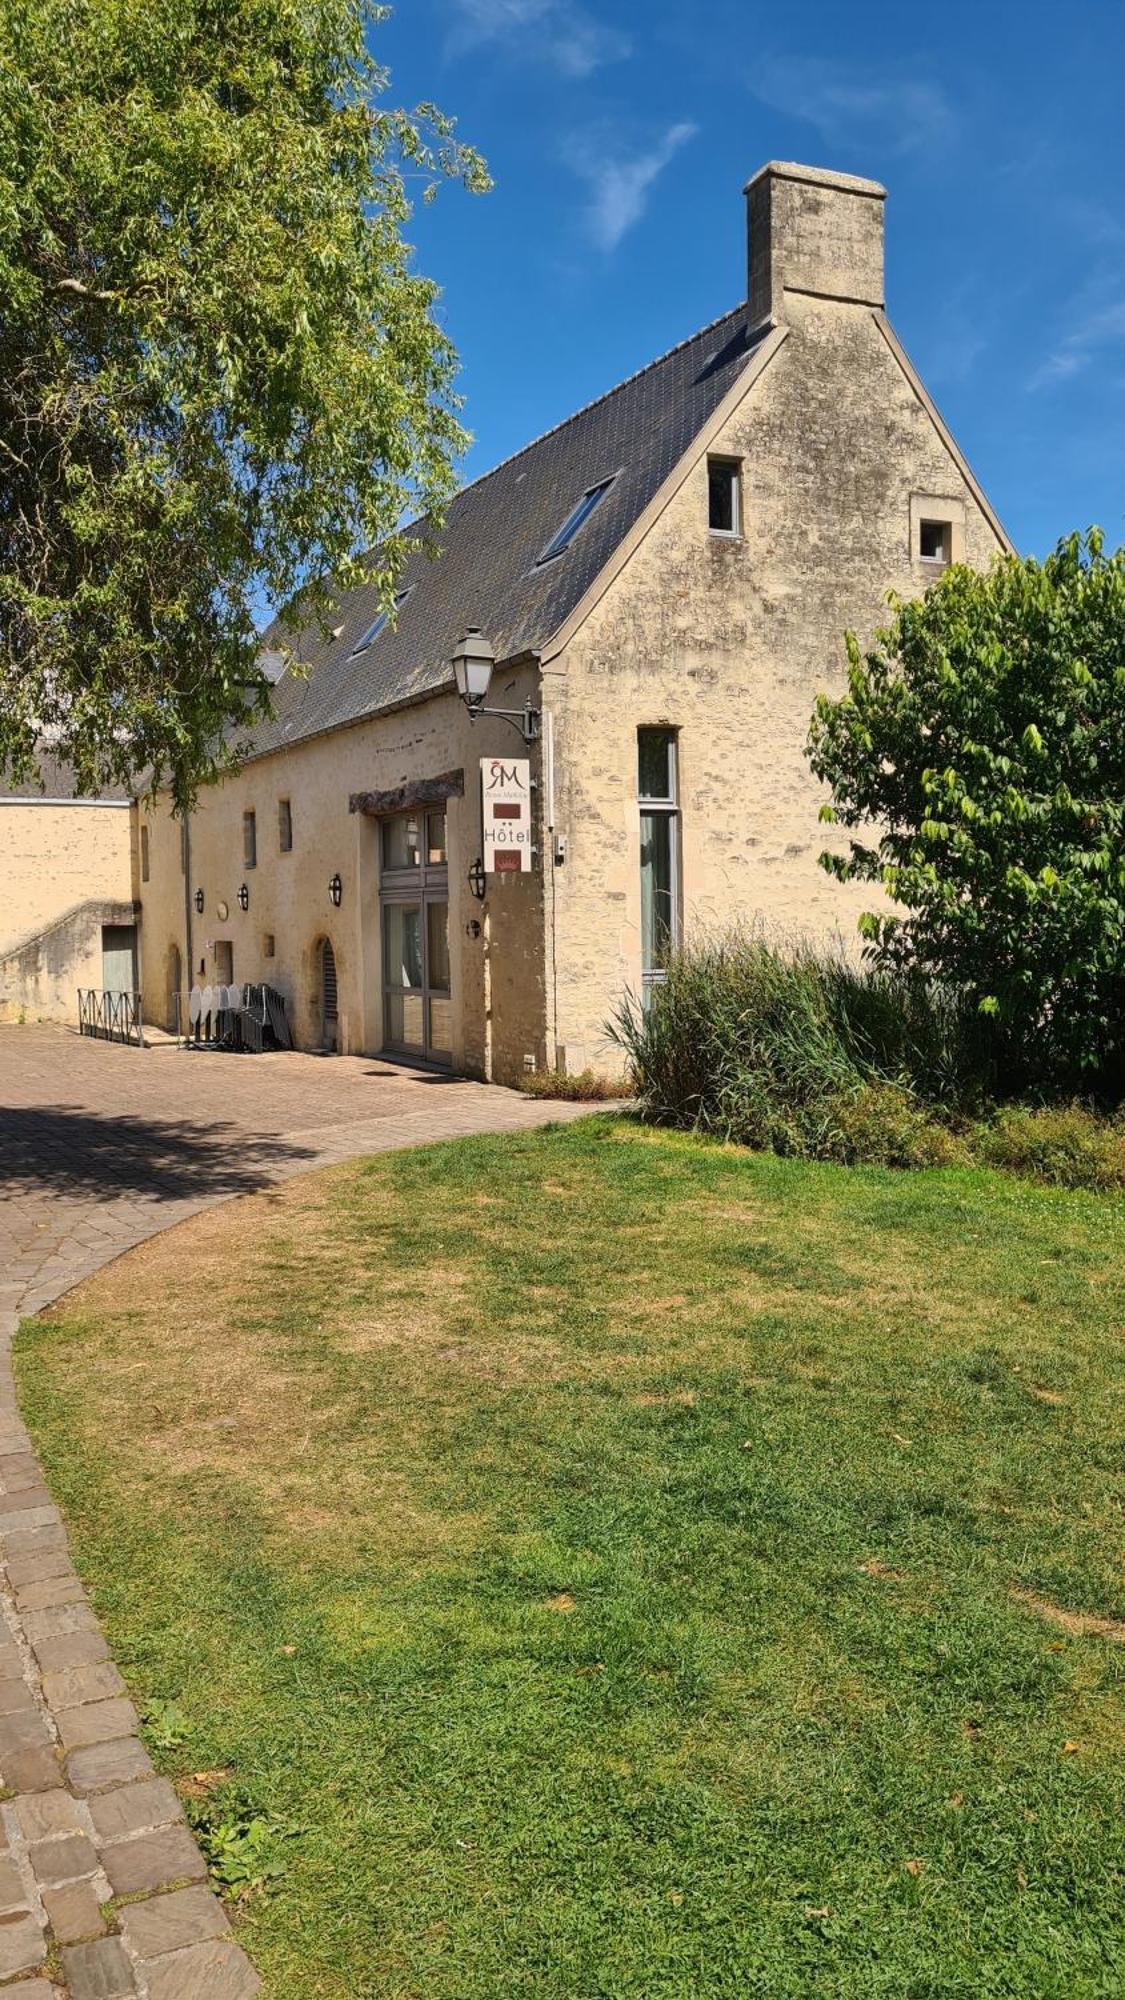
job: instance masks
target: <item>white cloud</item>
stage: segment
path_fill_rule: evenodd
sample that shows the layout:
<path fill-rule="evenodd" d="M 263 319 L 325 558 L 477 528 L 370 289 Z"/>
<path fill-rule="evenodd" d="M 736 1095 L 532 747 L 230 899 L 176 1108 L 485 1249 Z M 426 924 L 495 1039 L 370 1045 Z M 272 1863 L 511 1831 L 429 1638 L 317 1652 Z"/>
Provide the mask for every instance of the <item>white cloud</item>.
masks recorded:
<path fill-rule="evenodd" d="M 817 57 L 767 57 L 750 78 L 753 95 L 773 109 L 813 125 L 828 142 L 870 152 L 874 148 L 902 154 L 935 145 L 949 136 L 956 122 L 952 108 L 940 86 L 897 70 L 874 76 L 865 69 L 836 64 Z"/>
<path fill-rule="evenodd" d="M 608 150 L 591 137 L 572 141 L 567 154 L 574 171 L 591 186 L 591 197 L 585 212 L 585 223 L 593 242 L 602 250 L 610 253 L 644 213 L 653 184 L 681 146 L 696 134 L 697 126 L 685 121 L 674 124 L 653 145 L 632 154 Z"/>
<path fill-rule="evenodd" d="M 458 21 L 453 44 L 461 49 L 492 43 L 505 46 L 519 56 L 546 61 L 571 79 L 583 79 L 607 63 L 624 59 L 632 52 L 629 37 L 597 20 L 581 6 L 568 4 L 568 0 L 454 0 Z"/>
<path fill-rule="evenodd" d="M 1040 389 L 1071 378 L 1086 369 L 1096 358 L 1100 350 L 1125 342 L 1125 302 L 1118 301 L 1092 310 L 1064 338 L 1032 377 L 1029 384 L 1032 389 Z"/>

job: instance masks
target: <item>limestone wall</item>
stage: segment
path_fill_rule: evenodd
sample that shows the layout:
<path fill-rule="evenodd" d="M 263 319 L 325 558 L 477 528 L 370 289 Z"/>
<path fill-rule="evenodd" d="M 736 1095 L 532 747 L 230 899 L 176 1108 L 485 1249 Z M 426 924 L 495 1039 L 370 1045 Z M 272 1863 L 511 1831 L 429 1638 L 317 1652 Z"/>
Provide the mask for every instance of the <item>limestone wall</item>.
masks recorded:
<path fill-rule="evenodd" d="M 854 942 L 856 917 L 872 892 L 843 890 L 816 865 L 829 831 L 817 822 L 822 797 L 803 752 L 815 694 L 844 685 L 844 629 L 869 637 L 884 615 L 888 589 L 919 593 L 934 576 L 915 556 L 911 522 L 942 509 L 953 522 L 953 554 L 983 566 L 1002 546 L 868 307 L 787 296 L 788 337 L 710 449 L 742 460 L 743 534 L 729 542 L 708 534 L 705 456 L 545 677 L 545 697 L 556 717 L 558 818 L 568 838 L 567 861 L 553 876 L 555 1036 L 570 1069 L 614 1063 L 603 1025 L 618 995 L 640 982 L 640 891 L 635 732 L 642 725 L 679 729 L 683 916 L 686 934 L 738 918 Z"/>
<path fill-rule="evenodd" d="M 164 809 L 149 813 L 149 882 L 142 884 L 144 985 L 150 1018 L 163 1021 L 175 951 L 190 969 L 184 987 L 218 977 L 217 943 L 230 942 L 235 981 L 267 981 L 284 993 L 299 1046 L 313 1049 L 322 1043 L 321 939 L 330 937 L 337 965 L 340 1051 L 375 1053 L 384 1043 L 378 821 L 348 811 L 351 793 L 382 791 L 458 769 L 464 770 L 465 795 L 446 804 L 455 1067 L 504 1081 L 546 1061 L 541 875 L 490 879 L 486 903 L 474 900 L 465 878 L 480 849 L 479 759 L 494 752 L 523 755 L 519 740 L 500 723 L 472 723 L 452 692 L 249 763 L 241 773 L 202 796 L 190 824 L 190 892 L 203 889 L 203 915 L 191 908 L 192 952 L 186 953 L 180 824 Z M 496 682 L 495 700 L 518 707 L 530 682 L 516 674 Z M 256 813 L 257 866 L 244 868 L 242 814 L 250 808 Z M 290 800 L 293 851 L 279 851 L 278 802 Z M 329 881 L 338 872 L 344 889 L 339 910 L 330 903 Z M 241 912 L 236 895 L 243 882 L 249 891 L 249 910 Z"/>
<path fill-rule="evenodd" d="M 102 986 L 101 922 L 131 922 L 135 880 L 129 804 L 0 798 L 0 1012 L 1 1016 L 74 1021 L 78 986 Z"/>

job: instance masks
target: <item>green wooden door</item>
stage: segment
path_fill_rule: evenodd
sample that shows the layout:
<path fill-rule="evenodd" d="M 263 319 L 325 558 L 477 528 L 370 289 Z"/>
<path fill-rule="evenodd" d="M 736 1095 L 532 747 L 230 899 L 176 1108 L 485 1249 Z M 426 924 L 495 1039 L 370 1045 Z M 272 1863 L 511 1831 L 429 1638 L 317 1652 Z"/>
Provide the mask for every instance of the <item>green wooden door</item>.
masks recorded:
<path fill-rule="evenodd" d="M 104 991 L 133 993 L 136 989 L 136 927 L 132 925 L 103 925 L 102 930 L 102 987 Z"/>

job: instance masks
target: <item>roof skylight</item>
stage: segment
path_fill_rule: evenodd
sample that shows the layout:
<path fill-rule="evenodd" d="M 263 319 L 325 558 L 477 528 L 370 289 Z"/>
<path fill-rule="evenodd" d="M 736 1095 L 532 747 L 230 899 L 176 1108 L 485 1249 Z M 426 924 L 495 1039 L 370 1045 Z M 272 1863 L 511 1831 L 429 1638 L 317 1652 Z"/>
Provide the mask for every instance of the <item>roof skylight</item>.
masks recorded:
<path fill-rule="evenodd" d="M 349 657 L 355 657 L 367 651 L 377 637 L 382 633 L 389 621 L 391 613 L 385 608 L 364 632 L 359 640 L 351 650 Z M 395 593 L 394 602 L 394 610 L 396 614 L 409 595 L 412 585 Z"/>
<path fill-rule="evenodd" d="M 547 563 L 562 554 L 566 550 L 600 503 L 617 477 L 615 473 L 589 487 L 537 559 L 537 566 Z"/>

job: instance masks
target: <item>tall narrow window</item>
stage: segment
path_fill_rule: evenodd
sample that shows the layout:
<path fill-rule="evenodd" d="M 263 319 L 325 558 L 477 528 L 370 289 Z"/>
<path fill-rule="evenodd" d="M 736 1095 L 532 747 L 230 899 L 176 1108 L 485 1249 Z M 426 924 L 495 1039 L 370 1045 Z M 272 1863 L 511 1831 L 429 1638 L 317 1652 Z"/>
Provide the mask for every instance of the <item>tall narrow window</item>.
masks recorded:
<path fill-rule="evenodd" d="M 288 798 L 282 798 L 278 804 L 279 848 L 282 853 L 291 852 L 293 844 L 293 837 L 291 803 Z"/>
<path fill-rule="evenodd" d="M 141 878 L 143 882 L 148 882 L 150 878 L 150 838 L 148 825 L 142 823 L 140 830 L 140 860 Z"/>
<path fill-rule="evenodd" d="M 243 866 L 248 869 L 256 867 L 256 815 L 253 809 L 243 812 Z"/>
<path fill-rule="evenodd" d="M 642 983 L 645 992 L 664 979 L 668 960 L 679 939 L 679 830 L 677 736 L 675 730 L 642 728 L 638 732 L 638 791 L 640 806 L 640 844 Z"/>
<path fill-rule="evenodd" d="M 708 459 L 708 497 L 709 529 L 712 534 L 736 540 L 741 533 L 740 502 L 740 469 L 737 461 L 722 459 Z"/>

